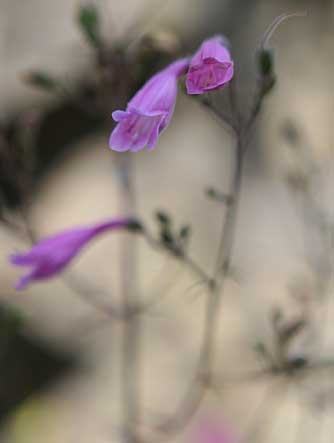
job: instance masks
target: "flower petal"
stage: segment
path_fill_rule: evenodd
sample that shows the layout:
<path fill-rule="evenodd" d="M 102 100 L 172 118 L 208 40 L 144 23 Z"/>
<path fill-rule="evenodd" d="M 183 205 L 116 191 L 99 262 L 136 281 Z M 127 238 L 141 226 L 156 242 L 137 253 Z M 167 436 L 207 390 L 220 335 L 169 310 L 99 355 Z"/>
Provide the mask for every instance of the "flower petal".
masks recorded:
<path fill-rule="evenodd" d="M 216 62 L 209 62 L 205 61 L 200 67 L 194 68 L 188 73 L 186 81 L 186 85 L 188 94 L 200 94 L 204 92 L 217 89 L 223 86 L 231 80 L 233 76 L 233 63 L 231 62 L 220 63 Z"/>
<path fill-rule="evenodd" d="M 21 277 L 15 285 L 15 289 L 19 291 L 26 289 L 27 286 L 34 280 L 33 273 L 30 273 L 25 276 Z"/>
<path fill-rule="evenodd" d="M 112 117 L 115 122 L 119 122 L 124 119 L 128 116 L 128 112 L 120 110 L 117 110 L 112 113 Z"/>

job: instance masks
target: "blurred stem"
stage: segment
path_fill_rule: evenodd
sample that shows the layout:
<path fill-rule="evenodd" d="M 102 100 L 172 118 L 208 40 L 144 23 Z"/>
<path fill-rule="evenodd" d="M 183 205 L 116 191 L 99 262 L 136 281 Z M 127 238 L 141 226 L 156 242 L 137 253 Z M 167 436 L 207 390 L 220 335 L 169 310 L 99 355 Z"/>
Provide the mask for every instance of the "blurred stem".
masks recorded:
<path fill-rule="evenodd" d="M 211 288 L 207 304 L 203 350 L 201 358 L 201 364 L 205 372 L 204 376 L 208 378 L 208 382 L 211 383 L 211 375 L 213 360 L 214 339 L 216 331 L 219 311 L 222 295 L 222 291 L 225 280 L 229 273 L 234 244 L 236 223 L 242 179 L 243 155 L 243 139 L 239 132 L 237 138 L 237 143 L 234 162 L 234 169 L 228 194 L 232 196 L 231 203 L 227 208 L 227 211 L 223 222 L 215 269 L 213 275 L 212 279 L 215 283 Z"/>
<path fill-rule="evenodd" d="M 242 135 L 239 133 L 237 137 L 237 142 L 234 163 L 234 169 L 228 194 L 232 196 L 230 205 L 228 207 L 225 219 L 223 224 L 222 229 L 216 263 L 216 267 L 214 271 L 214 279 L 219 279 L 219 273 L 221 270 L 223 274 L 221 280 L 222 285 L 224 278 L 229 271 L 234 239 L 234 235 L 241 185 L 242 179 L 243 157 L 244 144 Z"/>
<path fill-rule="evenodd" d="M 196 275 L 201 279 L 199 280 L 209 286 L 214 284 L 209 274 L 193 259 L 186 253 L 184 251 L 176 250 L 169 248 L 159 240 L 153 237 L 146 228 L 143 232 L 144 237 L 149 245 L 156 250 L 160 250 L 167 253 L 172 255 L 176 259 L 181 261 Z"/>
<path fill-rule="evenodd" d="M 238 129 L 241 125 L 241 115 L 239 110 L 237 92 L 236 81 L 235 74 L 228 86 L 229 98 L 232 116 L 232 120 L 234 123 L 234 127 Z"/>
<path fill-rule="evenodd" d="M 219 109 L 213 104 L 209 94 L 205 94 L 204 97 L 199 96 L 198 100 L 200 104 L 210 111 L 213 116 L 221 123 L 222 121 L 227 128 L 231 128 L 236 134 L 237 128 L 236 124 L 232 117 L 219 108 Z"/>
<path fill-rule="evenodd" d="M 201 349 L 194 379 L 182 401 L 180 406 L 174 414 L 158 426 L 157 430 L 164 433 L 170 437 L 184 428 L 195 413 L 202 402 L 207 392 L 208 388 L 214 389 L 213 368 L 215 337 L 217 330 L 219 309 L 222 297 L 222 288 L 229 271 L 235 236 L 235 229 L 242 178 L 243 157 L 244 149 L 244 141 L 241 131 L 237 133 L 237 142 L 234 167 L 229 193 L 232 197 L 231 203 L 227 208 L 227 212 L 223 222 L 215 269 L 214 268 L 213 277 L 207 280 L 208 290 L 206 306 L 204 330 Z"/>
<path fill-rule="evenodd" d="M 266 88 L 261 84 L 256 95 L 253 105 L 247 119 L 243 122 L 240 115 L 233 86 L 230 91 L 231 109 L 239 123 L 233 127 L 236 137 L 236 144 L 233 173 L 231 179 L 230 188 L 227 193 L 231 197 L 231 202 L 226 208 L 219 244 L 215 268 L 212 277 L 207 280 L 209 293 L 207 295 L 203 339 L 195 377 L 180 405 L 176 412 L 157 427 L 158 431 L 165 433 L 169 438 L 186 426 L 198 409 L 209 388 L 215 390 L 215 381 L 213 371 L 215 339 L 217 330 L 222 293 L 224 284 L 229 274 L 235 239 L 235 233 L 241 189 L 244 158 L 250 136 L 250 131 L 261 109 L 264 98 L 270 89 Z M 210 108 L 210 103 L 203 103 L 208 105 Z M 223 116 L 219 117 L 224 120 Z"/>
<path fill-rule="evenodd" d="M 122 357 L 122 380 L 123 426 L 123 433 L 124 443 L 135 443 L 138 441 L 134 431 L 134 426 L 139 422 L 140 414 L 140 391 L 139 374 L 140 332 L 141 320 L 139 315 L 134 315 L 126 318 L 124 323 Z M 121 251 L 120 267 L 121 279 L 121 292 L 124 312 L 130 309 L 137 303 L 135 298 L 138 291 L 137 283 L 136 254 L 136 246 L 133 237 L 128 234 L 124 234 Z M 135 190 L 133 180 L 133 159 L 130 153 L 123 153 L 117 160 L 118 172 L 120 187 L 120 197 L 121 213 L 125 216 L 134 216 L 135 208 L 136 204 L 135 199 Z"/>
<path fill-rule="evenodd" d="M 248 134 L 255 122 L 259 114 L 262 107 L 263 100 L 268 91 L 264 89 L 262 84 L 261 81 L 259 81 L 255 95 L 253 101 L 253 103 L 250 114 L 245 126 L 244 133 L 245 135 Z"/>

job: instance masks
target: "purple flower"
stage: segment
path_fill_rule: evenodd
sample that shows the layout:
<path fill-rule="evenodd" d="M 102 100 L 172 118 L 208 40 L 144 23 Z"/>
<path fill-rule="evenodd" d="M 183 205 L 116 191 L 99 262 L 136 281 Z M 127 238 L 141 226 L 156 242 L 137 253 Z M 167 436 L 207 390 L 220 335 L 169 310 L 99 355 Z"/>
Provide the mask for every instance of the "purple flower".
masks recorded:
<path fill-rule="evenodd" d="M 174 110 L 177 93 L 177 79 L 186 72 L 189 64 L 187 59 L 181 59 L 171 64 L 151 78 L 135 95 L 128 103 L 126 111 L 117 110 L 113 112 L 112 117 L 118 123 L 111 134 L 109 142 L 110 148 L 116 151 L 122 152 L 127 151 L 136 152 L 147 146 L 149 150 L 154 148 L 161 133 L 169 124 Z"/>
<path fill-rule="evenodd" d="M 54 276 L 61 272 L 69 263 L 83 248 L 92 239 L 108 230 L 122 229 L 130 228 L 137 222 L 128 218 L 121 218 L 102 222 L 90 227 L 78 227 L 66 230 L 49 237 L 42 240 L 25 253 L 11 254 L 10 261 L 13 265 L 31 267 L 30 272 L 21 278 L 16 285 L 17 290 L 24 289 L 27 285 L 36 280 L 43 280 Z"/>
<path fill-rule="evenodd" d="M 189 70 L 186 77 L 186 86 L 188 94 L 202 94 L 208 91 L 218 89 L 227 83 L 232 79 L 234 71 L 233 62 L 226 46 L 226 40 L 220 36 L 216 36 L 204 41 L 191 60 Z"/>
<path fill-rule="evenodd" d="M 210 422 L 203 423 L 198 429 L 195 435 L 194 443 L 236 443 L 236 438 L 232 436 L 232 434 L 229 429 L 227 429 L 226 425 Z"/>

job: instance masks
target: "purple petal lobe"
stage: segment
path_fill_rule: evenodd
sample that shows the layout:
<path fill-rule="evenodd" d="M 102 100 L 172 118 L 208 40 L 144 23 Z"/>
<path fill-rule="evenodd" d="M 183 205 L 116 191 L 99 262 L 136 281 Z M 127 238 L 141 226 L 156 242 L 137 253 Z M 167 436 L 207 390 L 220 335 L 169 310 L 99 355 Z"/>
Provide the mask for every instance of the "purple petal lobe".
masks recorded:
<path fill-rule="evenodd" d="M 18 281 L 15 286 L 15 289 L 19 291 L 25 289 L 33 279 L 30 274 L 25 276 L 21 277 Z"/>
<path fill-rule="evenodd" d="M 138 111 L 131 110 L 126 112 L 127 116 L 121 120 L 112 133 L 110 137 L 110 145 L 115 151 L 122 152 L 130 150 L 132 152 L 136 152 L 144 148 L 152 138 L 154 134 L 159 134 L 161 123 L 166 113 L 152 113 L 153 115 L 140 114 Z"/>
<path fill-rule="evenodd" d="M 112 113 L 112 117 L 115 122 L 119 122 L 125 118 L 127 117 L 128 113 L 125 111 L 117 110 Z"/>

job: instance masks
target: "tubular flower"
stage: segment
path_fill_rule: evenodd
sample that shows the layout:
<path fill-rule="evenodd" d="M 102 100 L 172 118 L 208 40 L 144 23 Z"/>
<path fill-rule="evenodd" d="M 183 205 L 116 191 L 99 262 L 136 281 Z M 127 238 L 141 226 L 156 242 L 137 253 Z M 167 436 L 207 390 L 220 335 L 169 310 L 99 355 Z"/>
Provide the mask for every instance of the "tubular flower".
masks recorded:
<path fill-rule="evenodd" d="M 129 228 L 136 222 L 128 218 L 121 218 L 102 222 L 90 227 L 78 227 L 66 230 L 44 239 L 39 242 L 28 251 L 24 253 L 15 253 L 10 256 L 10 261 L 13 265 L 31 268 L 30 272 L 24 276 L 20 278 L 16 286 L 16 290 L 22 290 L 29 284 L 34 281 L 47 279 L 60 273 L 70 262 L 84 247 L 90 241 L 97 236 L 109 230 L 124 229 Z"/>
<path fill-rule="evenodd" d="M 226 46 L 226 40 L 221 36 L 216 36 L 204 41 L 191 60 L 189 70 L 186 76 L 186 86 L 188 94 L 202 94 L 208 91 L 217 89 L 223 86 L 231 80 L 233 76 L 234 70 L 233 62 Z"/>
<path fill-rule="evenodd" d="M 125 111 L 118 110 L 113 112 L 112 117 L 118 124 L 114 129 L 110 137 L 109 144 L 111 149 L 120 152 L 129 151 L 136 152 L 142 149 L 146 146 L 150 150 L 154 148 L 161 133 L 169 124 L 175 107 L 177 92 L 177 79 L 186 72 L 189 64 L 187 59 L 181 59 L 171 64 L 151 78 L 134 96 L 129 102 Z"/>

